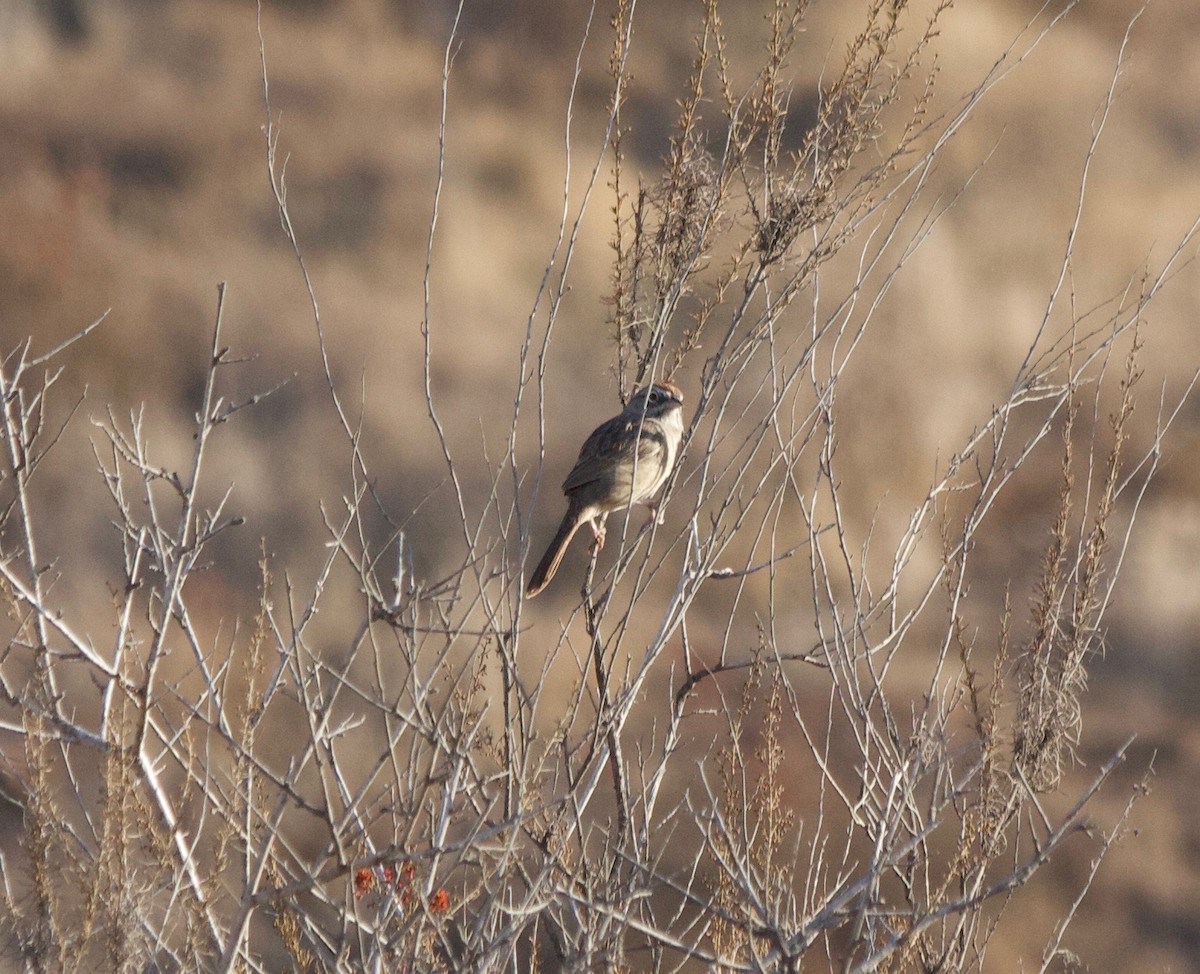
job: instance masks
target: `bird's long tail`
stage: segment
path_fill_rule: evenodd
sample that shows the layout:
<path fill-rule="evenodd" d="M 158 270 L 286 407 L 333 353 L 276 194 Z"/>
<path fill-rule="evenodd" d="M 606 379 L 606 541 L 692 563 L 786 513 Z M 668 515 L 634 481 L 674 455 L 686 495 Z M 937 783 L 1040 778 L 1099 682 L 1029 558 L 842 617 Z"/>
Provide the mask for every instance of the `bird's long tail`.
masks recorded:
<path fill-rule="evenodd" d="M 584 520 L 575 516 L 574 512 L 568 510 L 548 548 L 529 579 L 526 589 L 526 595 L 531 598 L 541 592 L 552 579 L 573 536 Z"/>

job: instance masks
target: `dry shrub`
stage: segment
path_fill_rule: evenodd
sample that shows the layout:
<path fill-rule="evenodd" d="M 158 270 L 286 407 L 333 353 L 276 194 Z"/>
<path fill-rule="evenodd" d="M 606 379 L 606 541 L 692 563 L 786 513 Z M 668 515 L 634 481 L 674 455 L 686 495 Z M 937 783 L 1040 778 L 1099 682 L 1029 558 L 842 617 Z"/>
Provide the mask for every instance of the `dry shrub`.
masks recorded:
<path fill-rule="evenodd" d="M 28 968 L 385 970 L 979 970 L 1009 905 L 1073 834 L 1125 749 L 1057 804 L 1083 731 L 1079 706 L 1132 519 L 1174 413 L 1164 412 L 1151 448 L 1128 458 L 1141 320 L 1189 239 L 1121 299 L 1084 315 L 1070 290 L 1071 249 L 1007 396 L 942 465 L 880 571 L 871 533 L 846 518 L 838 462 L 839 390 L 860 345 L 882 339 L 871 326 L 890 285 L 945 208 L 926 194 L 938 154 L 980 101 L 1053 25 L 1039 24 L 948 111 L 936 110 L 930 52 L 945 5 L 923 20 L 903 3 L 874 0 L 822 89 L 810 128 L 790 132 L 791 60 L 810 5 L 769 6 L 764 58 L 749 89 L 736 88 L 717 0 L 699 18 L 695 59 L 663 171 L 633 179 L 622 155 L 635 5 L 616 5 L 607 137 L 581 197 L 567 197 L 559 238 L 519 348 L 510 433 L 481 493 L 464 487 L 464 452 L 443 427 L 430 377 L 437 324 L 427 301 L 423 325 L 426 405 L 446 469 L 436 504 L 396 515 L 377 498 L 358 423 L 322 360 L 350 461 L 341 504 L 323 508 L 329 537 L 304 567 L 260 563 L 259 611 L 251 624 L 211 632 L 189 601 L 219 536 L 239 525 L 228 488 L 204 479 L 222 427 L 259 401 L 228 402 L 221 381 L 238 360 L 221 342 L 222 291 L 186 470 L 160 467 L 138 414 L 100 422 L 95 453 L 124 551 L 124 576 L 112 582 L 114 632 L 100 647 L 54 599 L 54 557 L 37 544 L 54 499 L 39 495 L 38 464 L 59 437 L 46 418 L 59 350 L 15 349 L 2 366 L 4 472 L 0 575 L 11 621 L 0 676 L 8 729 L 23 736 L 24 869 L 4 871 L 14 944 Z M 521 593 L 534 504 L 553 502 L 543 389 L 582 216 L 609 160 L 613 193 L 612 364 L 622 398 L 653 376 L 695 375 L 683 460 L 667 486 L 669 528 L 629 518 L 591 558 L 577 595 L 527 604 Z M 995 506 L 1055 431 L 1062 433 L 1061 495 L 1026 636 L 1006 608 L 985 641 L 963 616 L 978 537 Z M 412 566 L 410 537 L 449 518 L 459 540 L 452 571 L 424 578 Z M 267 162 L 284 232 L 297 253 L 323 354 L 325 333 L 290 218 L 268 90 Z M 1074 907 L 1047 932 L 1046 965 L 1055 957 Z M 1119 835 L 1124 818 L 1096 834 L 1095 862 Z M 1114 361 L 1118 400 L 1104 431 Z"/>

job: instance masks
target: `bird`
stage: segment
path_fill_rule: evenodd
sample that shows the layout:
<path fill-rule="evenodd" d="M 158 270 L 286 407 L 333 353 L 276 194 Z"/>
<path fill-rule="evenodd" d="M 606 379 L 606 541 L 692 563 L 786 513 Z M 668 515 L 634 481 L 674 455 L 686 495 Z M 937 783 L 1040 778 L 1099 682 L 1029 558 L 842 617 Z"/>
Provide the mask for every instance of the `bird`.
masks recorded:
<path fill-rule="evenodd" d="M 658 381 L 635 392 L 621 413 L 597 427 L 584 442 L 574 466 L 561 486 L 569 504 L 556 534 L 529 579 L 525 593 L 530 598 L 541 592 L 553 577 L 574 534 L 585 522 L 591 527 L 597 548 L 603 546 L 605 535 L 604 521 L 608 513 L 638 503 L 648 504 L 667 479 L 676 462 L 683 437 L 682 392 L 668 381 Z"/>

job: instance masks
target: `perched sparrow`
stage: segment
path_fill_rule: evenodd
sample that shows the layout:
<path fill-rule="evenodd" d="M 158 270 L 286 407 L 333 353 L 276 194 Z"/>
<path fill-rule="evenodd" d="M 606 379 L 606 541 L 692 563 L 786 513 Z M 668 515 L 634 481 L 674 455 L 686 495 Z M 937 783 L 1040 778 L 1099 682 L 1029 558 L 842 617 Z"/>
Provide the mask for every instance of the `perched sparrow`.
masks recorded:
<path fill-rule="evenodd" d="M 577 461 L 562 486 L 568 501 L 568 509 L 555 536 L 528 582 L 526 594 L 531 597 L 539 593 L 553 577 L 569 543 L 578 528 L 586 522 L 591 527 L 597 546 L 602 548 L 605 534 L 603 521 L 609 512 L 638 503 L 647 503 L 665 482 L 677 458 L 683 434 L 682 408 L 683 396 L 677 387 L 665 381 L 638 390 L 621 413 L 595 429 L 582 446 Z"/>

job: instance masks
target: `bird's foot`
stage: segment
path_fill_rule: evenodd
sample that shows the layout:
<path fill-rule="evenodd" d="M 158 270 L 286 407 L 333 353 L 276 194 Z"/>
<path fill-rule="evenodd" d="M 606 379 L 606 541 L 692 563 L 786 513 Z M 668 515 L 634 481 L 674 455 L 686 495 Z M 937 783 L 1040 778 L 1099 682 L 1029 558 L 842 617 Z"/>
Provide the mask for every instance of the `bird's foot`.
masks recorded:
<path fill-rule="evenodd" d="M 606 536 L 606 529 L 603 515 L 588 523 L 593 533 L 593 545 L 596 550 L 602 549 L 604 545 Z"/>

